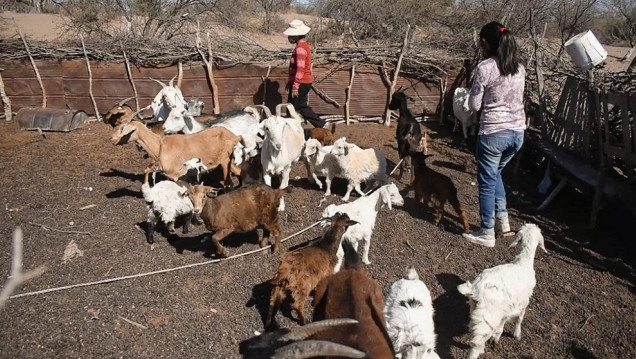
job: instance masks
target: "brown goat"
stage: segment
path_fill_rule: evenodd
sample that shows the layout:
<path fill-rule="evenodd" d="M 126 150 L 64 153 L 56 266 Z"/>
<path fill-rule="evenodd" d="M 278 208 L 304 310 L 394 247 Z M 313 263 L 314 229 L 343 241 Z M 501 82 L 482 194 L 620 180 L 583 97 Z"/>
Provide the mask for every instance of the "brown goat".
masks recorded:
<path fill-rule="evenodd" d="M 418 202 L 422 201 L 426 204 L 431 202 L 436 212 L 434 223 L 437 227 L 443 217 L 444 213 L 444 207 L 447 201 L 451 204 L 455 211 L 461 219 L 465 231 L 469 231 L 469 223 L 465 212 L 458 199 L 457 189 L 449 177 L 433 170 L 427 166 L 425 159 L 433 155 L 426 155 L 421 152 L 412 152 L 411 156 L 413 160 L 415 179 L 412 184 L 415 192 L 415 198 Z"/>
<path fill-rule="evenodd" d="M 140 144 L 155 162 L 159 170 L 168 178 L 175 181 L 187 173 L 182 163 L 197 156 L 210 169 L 221 166 L 226 187 L 231 185 L 230 171 L 240 176 L 240 170 L 234 164 L 232 160 L 233 147 L 240 141 L 241 137 L 235 135 L 223 127 L 212 127 L 191 135 L 183 135 L 179 134 L 161 137 L 154 134 L 142 123 L 138 121 L 133 121 L 119 125 L 114 131 L 111 138 L 113 144 L 118 145 L 134 141 Z"/>
<path fill-rule="evenodd" d="M 291 187 L 284 189 L 274 189 L 266 185 L 257 185 L 243 188 L 212 198 L 215 190 L 210 187 L 199 185 L 188 185 L 188 194 L 194 206 L 194 213 L 202 219 L 208 231 L 215 232 L 211 239 L 220 257 L 228 257 L 229 251 L 221 245 L 220 241 L 232 233 L 245 233 L 253 231 L 259 228 L 263 228 L 263 237 L 260 242 L 261 249 L 271 242 L 270 238 L 272 234 L 274 238 L 272 249 L 277 253 L 280 245 L 280 230 L 278 212 L 279 202 L 285 191 L 291 191 Z"/>
<path fill-rule="evenodd" d="M 328 341 L 345 345 L 366 353 L 365 358 L 384 359 L 391 359 L 395 358 L 392 343 L 386 329 L 383 311 L 384 305 L 384 300 L 381 288 L 369 275 L 363 266 L 358 255 L 351 242 L 346 240 L 342 242 L 345 255 L 344 269 L 323 279 L 317 286 L 315 294 L 313 321 L 318 321 L 326 319 L 345 318 L 356 319 L 358 323 L 348 327 L 335 327 L 314 335 L 309 339 Z"/>
<path fill-rule="evenodd" d="M 339 212 L 330 218 L 331 226 L 321 239 L 311 245 L 283 254 L 281 262 L 275 275 L 269 282 L 274 285 L 271 293 L 269 310 L 265 325 L 270 326 L 280 304 L 289 293 L 292 299 L 292 307 L 296 312 L 301 322 L 305 323 L 304 305 L 311 291 L 318 283 L 322 279 L 331 274 L 336 263 L 336 252 L 338 248 L 343 234 L 349 226 L 359 223 L 350 219 L 347 215 Z"/>
<path fill-rule="evenodd" d="M 118 103 L 114 106 L 105 114 L 103 118 L 103 122 L 109 125 L 114 128 L 124 123 L 132 121 L 132 116 L 134 112 L 130 106 L 125 103 L 128 101 L 134 99 L 134 97 L 130 97 Z M 154 133 L 160 136 L 164 136 L 163 126 L 163 122 L 154 122 L 150 123 L 146 122 L 146 126 Z"/>
<path fill-rule="evenodd" d="M 310 139 L 308 138 L 313 138 L 317 140 L 324 146 L 333 145 L 334 141 L 334 136 L 336 128 L 336 123 L 331 123 L 331 129 L 322 128 L 318 128 L 304 129 L 304 134 L 305 140 Z"/>

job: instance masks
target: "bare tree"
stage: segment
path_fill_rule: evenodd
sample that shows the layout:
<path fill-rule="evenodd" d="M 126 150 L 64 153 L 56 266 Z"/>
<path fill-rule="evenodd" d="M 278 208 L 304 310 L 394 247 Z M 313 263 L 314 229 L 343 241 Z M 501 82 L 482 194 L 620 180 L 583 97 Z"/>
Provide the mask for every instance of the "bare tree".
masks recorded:
<path fill-rule="evenodd" d="M 606 5 L 610 11 L 618 17 L 615 21 L 610 24 L 610 35 L 615 38 L 629 41 L 630 47 L 634 48 L 636 45 L 636 0 L 609 0 Z"/>
<path fill-rule="evenodd" d="M 570 38 L 576 33 L 588 27 L 593 19 L 596 11 L 597 0 L 554 0 L 554 1 L 551 7 L 551 13 L 556 23 L 560 36 L 562 46 L 559 55 L 563 52 L 565 41 Z"/>
<path fill-rule="evenodd" d="M 274 13 L 290 6 L 291 0 L 255 0 L 258 5 L 263 10 L 265 14 L 265 18 L 262 29 L 264 33 L 268 34 L 271 33 L 272 21 Z"/>

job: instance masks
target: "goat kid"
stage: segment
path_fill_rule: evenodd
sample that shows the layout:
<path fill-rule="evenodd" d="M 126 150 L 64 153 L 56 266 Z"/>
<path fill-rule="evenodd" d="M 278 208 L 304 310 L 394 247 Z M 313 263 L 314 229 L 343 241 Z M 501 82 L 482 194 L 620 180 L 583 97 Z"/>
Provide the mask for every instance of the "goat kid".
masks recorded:
<path fill-rule="evenodd" d="M 331 152 L 333 146 L 322 146 L 318 140 L 311 138 L 306 141 L 302 151 L 302 158 L 307 168 L 308 176 L 308 181 L 311 175 L 311 177 L 321 190 L 323 188 L 322 183 L 317 176 L 324 176 L 325 178 L 326 187 L 325 196 L 331 195 L 331 185 L 332 179 L 340 174 L 341 170 L 337 160 Z"/>
<path fill-rule="evenodd" d="M 342 243 L 345 255 L 344 269 L 321 280 L 316 288 L 315 294 L 313 320 L 318 321 L 339 318 L 347 318 L 356 319 L 358 323 L 346 328 L 342 327 L 329 330 L 313 335 L 311 339 L 328 341 L 345 345 L 366 353 L 366 358 L 383 359 L 394 359 L 393 347 L 385 325 L 385 318 L 383 312 L 384 300 L 381 288 L 369 275 L 361 263 L 357 253 L 351 243 L 346 240 Z"/>
<path fill-rule="evenodd" d="M 336 129 L 336 123 L 331 123 L 331 129 L 321 128 L 314 128 L 304 129 L 304 137 L 306 141 L 310 139 L 315 139 L 319 141 L 321 145 L 326 146 L 333 145 L 334 141 L 334 136 Z"/>
<path fill-rule="evenodd" d="M 471 306 L 471 314 L 470 329 L 472 337 L 471 344 L 470 359 L 477 359 L 485 350 L 485 343 L 491 339 L 497 344 L 502 334 L 506 322 L 516 318 L 514 334 L 515 339 L 519 340 L 521 336 L 521 325 L 536 283 L 534 261 L 537 246 L 547 253 L 540 229 L 534 224 L 525 224 L 518 232 L 515 239 L 511 244 L 510 249 L 521 242 L 521 248 L 519 253 L 512 262 L 484 270 L 474 279 L 458 286 L 458 292 L 470 298 Z"/>
<path fill-rule="evenodd" d="M 457 189 L 451 179 L 445 175 L 435 171 L 426 165 L 426 158 L 433 156 L 431 155 L 425 155 L 420 152 L 414 152 L 412 155 L 414 166 L 415 179 L 412 185 L 415 192 L 415 198 L 418 202 L 421 201 L 425 204 L 431 203 L 435 210 L 435 216 L 434 225 L 438 226 L 444 215 L 444 207 L 447 201 L 451 204 L 457 214 L 460 218 L 465 231 L 469 230 L 469 223 L 465 212 L 461 204 L 458 199 Z"/>
<path fill-rule="evenodd" d="M 397 354 L 395 358 L 406 359 L 440 359 L 435 350 L 436 337 L 433 318 L 434 311 L 430 293 L 425 284 L 420 280 L 415 268 L 411 267 L 407 272 L 406 277 L 398 280 L 392 284 L 389 292 L 386 297 L 384 312 L 386 319 L 387 330 Z"/>
<path fill-rule="evenodd" d="M 454 92 L 453 99 L 453 113 L 456 120 L 453 132 L 455 132 L 459 123 L 461 124 L 463 133 L 464 139 L 468 139 L 468 128 L 471 127 L 471 135 L 475 135 L 476 124 L 475 115 L 470 109 L 468 104 L 470 95 L 470 89 L 461 87 L 457 87 Z"/>
<path fill-rule="evenodd" d="M 285 190 L 277 190 L 265 185 L 257 185 L 243 188 L 224 194 L 216 196 L 216 190 L 210 187 L 199 185 L 188 185 L 188 194 L 194 207 L 194 214 L 203 220 L 207 230 L 215 233 L 210 237 L 219 256 L 224 258 L 229 256 L 229 251 L 220 244 L 223 239 L 233 233 L 245 233 L 253 231 L 259 228 L 263 228 L 263 237 L 259 243 L 261 248 L 265 247 L 269 242 L 272 246 L 272 251 L 277 254 L 280 244 L 280 233 L 279 218 L 277 208 Z M 274 239 L 272 244 L 271 235 Z M 290 187 L 287 192 L 291 191 Z"/>
<path fill-rule="evenodd" d="M 336 158 L 341 169 L 341 175 L 349 181 L 346 193 L 342 200 L 349 201 L 351 191 L 355 188 L 356 192 L 361 196 L 367 195 L 361 190 L 360 186 L 362 182 L 373 181 L 374 186 L 379 183 L 385 183 L 388 177 L 386 173 L 386 159 L 383 153 L 377 149 L 363 149 L 351 143 L 347 143 L 345 138 L 339 138 L 334 144 L 331 152 Z"/>
<path fill-rule="evenodd" d="M 343 237 L 347 241 L 351 242 L 356 252 L 360 242 L 364 242 L 364 248 L 362 260 L 364 264 L 370 264 L 369 256 L 370 242 L 376 219 L 378 212 L 383 208 L 387 208 L 391 210 L 393 206 L 402 206 L 404 201 L 396 185 L 392 183 L 381 187 L 366 197 L 362 197 L 352 202 L 339 205 L 332 204 L 326 207 L 322 214 L 323 218 L 331 216 L 338 212 L 347 213 L 350 218 L 359 223 L 348 228 Z M 340 245 L 337 252 L 337 262 L 334 268 L 334 272 L 338 272 L 342 264 L 344 253 L 342 245 Z"/>
<path fill-rule="evenodd" d="M 319 241 L 315 242 L 308 246 L 283 254 L 280 264 L 276 273 L 270 281 L 274 287 L 271 293 L 269 310 L 265 325 L 270 326 L 278 310 L 279 306 L 289 293 L 292 300 L 292 307 L 297 313 L 299 319 L 303 324 L 307 321 L 304 312 L 304 305 L 312 289 L 314 289 L 320 280 L 332 273 L 332 268 L 336 261 L 336 249 L 339 244 L 344 233 L 348 227 L 357 224 L 345 214 L 337 213 L 329 218 L 330 226 Z"/>
<path fill-rule="evenodd" d="M 411 182 L 413 179 L 413 174 L 411 170 L 410 157 L 410 153 L 416 151 L 420 146 L 422 139 L 422 134 L 420 126 L 408 108 L 407 101 L 414 101 L 401 88 L 394 92 L 388 107 L 391 110 L 399 110 L 399 115 L 396 128 L 396 138 L 398 145 L 398 153 L 399 157 L 403 162 L 400 168 L 398 179 L 402 178 L 405 169 L 411 172 Z"/>

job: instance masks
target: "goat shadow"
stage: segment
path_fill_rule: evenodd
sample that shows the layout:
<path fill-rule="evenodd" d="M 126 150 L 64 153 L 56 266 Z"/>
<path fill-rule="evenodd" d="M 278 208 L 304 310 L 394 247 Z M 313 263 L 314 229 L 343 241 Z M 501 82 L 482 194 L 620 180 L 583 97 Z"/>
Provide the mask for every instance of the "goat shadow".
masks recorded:
<path fill-rule="evenodd" d="M 164 235 L 170 245 L 173 246 L 178 254 L 182 254 L 186 251 L 195 252 L 202 252 L 205 258 L 212 258 L 217 256 L 216 249 L 211 240 L 212 232 L 208 232 L 195 236 L 188 237 L 177 234 L 182 229 L 176 230 L 175 234 L 169 234 L 163 225 L 161 234 L 165 233 L 169 235 Z M 262 234 L 257 230 L 245 233 L 233 233 L 226 237 L 221 241 L 221 245 L 226 248 L 236 249 L 247 243 L 258 244 Z M 175 228 L 179 225 L 175 222 Z M 231 251 L 230 255 L 236 254 Z"/>
<path fill-rule="evenodd" d="M 570 344 L 570 351 L 572 355 L 573 358 L 578 359 L 597 359 L 597 356 L 592 353 L 591 351 L 584 347 L 579 343 L 573 340 Z"/>
<path fill-rule="evenodd" d="M 142 183 L 144 178 L 144 174 L 136 174 L 130 173 L 113 168 L 112 169 L 111 167 L 109 172 L 101 172 L 98 176 L 110 178 L 108 177 L 118 177 L 126 179 L 131 181 L 136 182 Z"/>
<path fill-rule="evenodd" d="M 404 204 L 401 208 L 414 218 L 418 218 L 433 225 L 435 218 L 434 208 L 413 198 L 415 194 L 413 193 L 411 198 L 407 195 L 413 191 L 410 185 L 405 190 L 399 191 L 404 200 Z M 444 215 L 438 227 L 445 231 L 456 234 L 460 234 L 465 232 L 463 227 L 461 224 L 461 220 L 454 211 L 448 201 L 445 205 Z M 449 212 L 450 209 L 453 212 Z"/>
<path fill-rule="evenodd" d="M 291 299 L 289 295 L 280 303 L 278 312 L 274 316 L 270 325 L 266 326 L 265 323 L 269 312 L 270 298 L 274 285 L 267 280 L 255 285 L 252 290 L 252 295 L 245 305 L 247 307 L 256 307 L 259 313 L 265 331 L 273 331 L 279 329 L 280 325 L 276 318 L 278 313 L 290 320 L 301 325 L 300 320 L 293 317 L 292 312 Z"/>
<path fill-rule="evenodd" d="M 143 196 L 140 190 L 134 191 L 136 190 L 132 190 L 127 187 L 123 187 L 113 191 L 106 193 L 106 197 L 110 199 L 115 198 L 128 197 L 132 197 L 141 199 L 144 197 Z"/>
<path fill-rule="evenodd" d="M 456 171 L 464 173 L 466 172 L 466 166 L 462 164 L 458 164 L 446 161 L 437 160 L 433 160 L 431 164 L 434 165 L 438 167 L 442 167 L 450 169 Z"/>
<path fill-rule="evenodd" d="M 451 351 L 451 347 L 456 347 L 463 350 L 469 349 L 469 346 L 457 341 L 454 337 L 462 335 L 468 331 L 468 325 L 470 318 L 470 310 L 467 298 L 458 292 L 457 286 L 465 282 L 455 274 L 441 273 L 436 275 L 437 280 L 444 290 L 444 293 L 436 298 L 433 302 L 433 306 L 435 311 L 434 319 L 437 336 L 437 352 L 439 356 L 448 358 L 453 357 Z"/>

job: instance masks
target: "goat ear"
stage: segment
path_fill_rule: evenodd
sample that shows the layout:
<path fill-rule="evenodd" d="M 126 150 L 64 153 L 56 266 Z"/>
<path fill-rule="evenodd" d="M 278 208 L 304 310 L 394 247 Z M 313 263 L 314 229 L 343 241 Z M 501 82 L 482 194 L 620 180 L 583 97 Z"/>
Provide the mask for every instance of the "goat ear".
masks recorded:
<path fill-rule="evenodd" d="M 354 220 L 347 220 L 345 224 L 347 225 L 345 226 L 352 226 L 357 224 L 360 223 Z"/>
<path fill-rule="evenodd" d="M 514 247 L 521 241 L 522 237 L 521 233 L 518 232 L 513 242 L 509 245 L 508 249 L 512 249 Z"/>
<path fill-rule="evenodd" d="M 380 190 L 380 195 L 383 201 L 387 206 L 389 210 L 392 210 L 392 205 L 390 192 L 387 189 L 383 188 L 381 189 Z"/>

